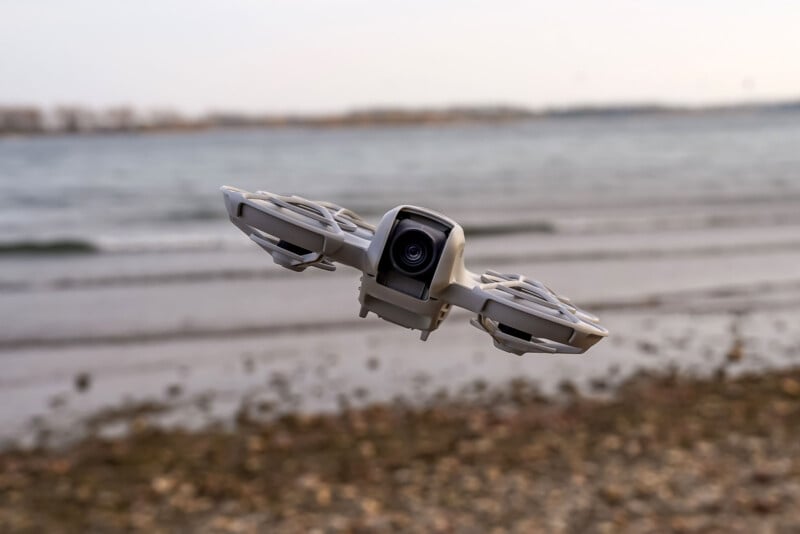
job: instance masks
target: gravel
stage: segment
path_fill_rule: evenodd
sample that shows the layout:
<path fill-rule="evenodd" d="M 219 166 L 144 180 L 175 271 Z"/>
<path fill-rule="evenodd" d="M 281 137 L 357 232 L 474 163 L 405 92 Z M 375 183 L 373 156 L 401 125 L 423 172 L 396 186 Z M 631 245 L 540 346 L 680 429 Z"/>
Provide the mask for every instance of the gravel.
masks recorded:
<path fill-rule="evenodd" d="M 145 417 L 131 413 L 128 434 L 114 438 L 91 436 L 60 449 L 8 450 L 0 453 L 0 532 L 109 532 L 125 530 L 156 532 L 499 532 L 800 532 L 800 369 L 728 378 L 723 372 L 708 380 L 674 374 L 638 375 L 605 399 L 583 397 L 568 387 L 558 399 L 544 399 L 531 385 L 518 381 L 499 391 L 483 391 L 469 398 L 442 398 L 421 409 L 398 404 L 373 406 L 332 415 L 290 415 L 266 422 L 242 415 L 234 429 L 210 428 L 195 432 L 151 426 Z"/>

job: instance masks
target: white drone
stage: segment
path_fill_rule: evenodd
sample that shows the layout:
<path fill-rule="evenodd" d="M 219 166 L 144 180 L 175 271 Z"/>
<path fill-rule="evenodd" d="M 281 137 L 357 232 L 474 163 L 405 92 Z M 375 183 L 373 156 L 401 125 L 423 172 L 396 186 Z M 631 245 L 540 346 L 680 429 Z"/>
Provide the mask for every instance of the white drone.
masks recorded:
<path fill-rule="evenodd" d="M 362 319 L 371 311 L 389 322 L 420 331 L 422 341 L 443 322 L 453 305 L 477 313 L 471 324 L 491 335 L 497 348 L 519 355 L 526 353 L 582 353 L 609 334 L 596 317 L 578 308 L 539 282 L 517 274 L 501 274 L 491 270 L 479 275 L 466 270 L 463 259 L 465 240 L 463 228 L 450 219 L 428 209 L 406 205 L 397 207 L 386 213 L 376 227 L 367 223 L 355 213 L 329 202 L 312 201 L 296 196 L 285 196 L 261 191 L 253 193 L 225 185 L 222 190 L 231 222 L 271 255 L 277 264 L 299 273 L 310 266 L 333 272 L 337 261 L 363 272 L 359 297 Z"/>

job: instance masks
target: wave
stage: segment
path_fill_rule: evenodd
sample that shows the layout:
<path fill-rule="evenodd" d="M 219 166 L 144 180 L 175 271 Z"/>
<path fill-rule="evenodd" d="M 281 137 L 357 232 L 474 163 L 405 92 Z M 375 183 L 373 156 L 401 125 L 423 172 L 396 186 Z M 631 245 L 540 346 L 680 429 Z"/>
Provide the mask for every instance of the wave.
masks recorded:
<path fill-rule="evenodd" d="M 473 238 L 500 238 L 517 234 L 546 235 L 591 235 L 675 231 L 722 228 L 726 229 L 800 226 L 800 213 L 793 204 L 794 209 L 739 213 L 653 214 L 642 216 L 637 213 L 610 213 L 591 214 L 581 218 L 532 219 L 524 220 L 469 221 L 462 224 L 466 236 Z M 115 233 L 105 230 L 89 236 L 81 235 L 47 238 L 23 237 L 0 241 L 0 258 L 27 255 L 138 254 L 223 251 L 239 249 L 251 245 L 245 237 L 227 224 L 210 225 L 188 232 L 183 228 L 173 228 L 165 224 L 144 231 L 126 232 L 122 227 Z M 198 210 L 173 216 L 200 219 L 206 216 L 209 220 L 218 218 L 216 212 Z M 758 247 L 751 244 L 745 246 L 762 251 L 786 247 L 788 243 L 778 244 L 769 242 Z M 557 253 L 550 261 L 572 260 L 575 253 L 569 252 L 566 258 Z M 796 248 L 800 242 L 792 242 L 788 248 Z M 598 252 L 591 252 L 582 254 L 594 255 Z"/>
<path fill-rule="evenodd" d="M 208 235 L 198 234 L 151 235 L 129 236 L 109 236 L 41 239 L 33 238 L 25 238 L 0 242 L 0 258 L 5 257 L 34 255 L 38 256 L 55 255 L 159 253 L 211 251 L 230 249 L 247 242 L 231 228 L 227 235 L 222 232 L 212 232 Z M 504 223 L 481 225 L 463 225 L 466 236 L 489 236 L 525 233 L 556 233 L 556 227 L 548 222 L 522 222 L 520 223 Z M 209 220 L 216 217 L 209 213 L 199 212 L 181 214 L 180 217 L 195 217 L 199 220 L 206 215 Z"/>
<path fill-rule="evenodd" d="M 93 254 L 101 251 L 97 244 L 85 240 L 77 239 L 56 239 L 54 240 L 23 240 L 7 242 L 0 242 L 0 256 L 7 255 L 53 255 L 76 254 Z"/>
<path fill-rule="evenodd" d="M 209 207 L 207 208 L 199 208 L 188 210 L 179 210 L 167 212 L 162 216 L 158 218 L 165 222 L 189 222 L 210 221 L 227 219 L 227 213 L 223 210 Z"/>
<path fill-rule="evenodd" d="M 0 242 L 0 258 L 20 256 L 43 256 L 155 253 L 212 251 L 232 248 L 237 241 L 242 242 L 241 238 L 235 234 L 231 239 L 215 235 L 209 236 L 187 235 L 176 235 L 174 236 L 142 236 L 119 238 L 102 237 L 90 238 L 23 239 Z"/>
<path fill-rule="evenodd" d="M 488 224 L 480 225 L 474 225 L 468 224 L 462 225 L 464 232 L 467 237 L 474 236 L 483 236 L 506 235 L 528 233 L 537 233 L 552 234 L 557 232 L 556 225 L 548 221 L 534 221 L 532 222 Z"/>

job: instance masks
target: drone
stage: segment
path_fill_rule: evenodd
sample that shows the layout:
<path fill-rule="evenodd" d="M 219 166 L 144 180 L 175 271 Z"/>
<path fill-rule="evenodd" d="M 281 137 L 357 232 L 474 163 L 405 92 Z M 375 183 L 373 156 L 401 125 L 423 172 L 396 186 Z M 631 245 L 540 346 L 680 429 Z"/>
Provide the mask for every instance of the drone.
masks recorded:
<path fill-rule="evenodd" d="M 361 306 L 359 316 L 363 318 L 370 312 L 389 322 L 421 332 L 423 342 L 439 327 L 454 305 L 477 314 L 469 323 L 490 335 L 496 348 L 517 355 L 528 353 L 580 354 L 608 335 L 608 330 L 601 326 L 597 317 L 579 308 L 540 282 L 518 274 L 504 274 L 493 271 L 477 274 L 466 270 L 464 262 L 465 238 L 463 228 L 454 221 L 432 210 L 410 205 L 402 205 L 389 210 L 374 227 L 355 213 L 330 202 L 309 200 L 295 195 L 281 195 L 263 191 L 253 193 L 225 185 L 221 189 L 231 222 L 271 256 L 276 264 L 299 273 L 311 267 L 334 272 L 337 262 L 362 271 L 359 301 Z"/>

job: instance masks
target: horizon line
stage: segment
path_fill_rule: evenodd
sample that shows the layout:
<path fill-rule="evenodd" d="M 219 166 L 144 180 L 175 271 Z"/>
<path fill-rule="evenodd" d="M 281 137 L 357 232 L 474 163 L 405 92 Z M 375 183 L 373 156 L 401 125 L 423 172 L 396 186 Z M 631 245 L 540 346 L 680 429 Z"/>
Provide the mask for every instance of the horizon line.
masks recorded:
<path fill-rule="evenodd" d="M 579 110 L 654 109 L 669 111 L 695 111 L 758 107 L 768 107 L 800 104 L 800 92 L 796 97 L 770 98 L 749 98 L 733 100 L 713 100 L 698 102 L 686 102 L 657 99 L 643 99 L 594 101 L 577 101 L 569 103 L 556 103 L 533 106 L 509 101 L 482 101 L 416 104 L 406 103 L 379 103 L 344 106 L 335 109 L 315 110 L 248 110 L 222 106 L 209 106 L 203 111 L 188 112 L 172 105 L 143 105 L 122 101 L 117 103 L 98 105 L 65 101 L 51 104 L 40 104 L 20 102 L 0 102 L 0 110 L 19 109 L 27 108 L 45 112 L 69 108 L 95 112 L 125 109 L 135 112 L 166 112 L 179 114 L 187 118 L 197 118 L 226 114 L 254 117 L 320 117 L 343 116 L 361 113 L 394 111 L 392 112 L 432 112 L 478 110 L 503 110 L 541 114 L 565 112 Z"/>

